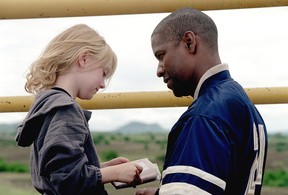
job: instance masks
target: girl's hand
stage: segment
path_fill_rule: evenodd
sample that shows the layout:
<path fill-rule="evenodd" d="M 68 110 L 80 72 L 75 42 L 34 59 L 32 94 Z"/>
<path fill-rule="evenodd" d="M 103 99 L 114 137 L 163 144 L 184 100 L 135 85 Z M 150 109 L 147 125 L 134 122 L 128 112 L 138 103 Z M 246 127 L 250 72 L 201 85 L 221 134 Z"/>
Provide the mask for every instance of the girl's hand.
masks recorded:
<path fill-rule="evenodd" d="M 130 184 L 130 185 L 135 187 L 136 185 L 141 183 L 143 182 L 141 178 L 140 177 L 141 171 L 142 173 L 143 168 L 135 163 L 124 163 L 126 164 L 121 164 L 117 166 L 118 168 L 118 172 L 117 176 L 116 181 L 118 181 Z"/>
<path fill-rule="evenodd" d="M 124 163 L 130 162 L 130 160 L 126 158 L 122 157 L 118 157 L 118 158 L 113 159 L 109 161 L 102 163 L 101 164 L 101 168 L 108 167 L 108 166 L 112 166 Z"/>
<path fill-rule="evenodd" d="M 101 170 L 102 178 L 102 183 L 106 183 L 116 181 L 127 183 L 132 185 L 130 186 L 135 186 L 135 185 L 143 182 L 141 178 L 140 177 L 141 171 L 142 173 L 143 168 L 135 163 L 131 162 L 129 162 L 123 163 L 120 158 L 120 161 L 116 160 L 116 162 L 120 162 L 120 164 L 111 166 L 107 166 L 103 168 L 99 169 Z"/>

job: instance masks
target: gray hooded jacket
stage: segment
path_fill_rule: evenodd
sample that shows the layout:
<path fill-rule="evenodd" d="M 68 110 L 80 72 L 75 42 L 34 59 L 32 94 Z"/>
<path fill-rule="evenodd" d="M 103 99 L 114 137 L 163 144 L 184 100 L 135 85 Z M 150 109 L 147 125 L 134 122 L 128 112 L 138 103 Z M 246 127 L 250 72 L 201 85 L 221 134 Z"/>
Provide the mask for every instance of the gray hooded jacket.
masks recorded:
<path fill-rule="evenodd" d="M 91 112 L 82 110 L 75 100 L 64 91 L 60 89 L 53 89 L 41 92 L 36 96 L 35 100 L 22 124 L 18 126 L 16 140 L 19 146 L 29 146 L 33 143 L 31 152 L 30 163 L 32 182 L 35 188 L 42 194 L 59 194 L 64 195 L 69 194 L 107 194 L 102 183 L 102 178 L 100 170 L 100 164 L 92 140 L 88 125 L 88 121 L 91 116 Z"/>

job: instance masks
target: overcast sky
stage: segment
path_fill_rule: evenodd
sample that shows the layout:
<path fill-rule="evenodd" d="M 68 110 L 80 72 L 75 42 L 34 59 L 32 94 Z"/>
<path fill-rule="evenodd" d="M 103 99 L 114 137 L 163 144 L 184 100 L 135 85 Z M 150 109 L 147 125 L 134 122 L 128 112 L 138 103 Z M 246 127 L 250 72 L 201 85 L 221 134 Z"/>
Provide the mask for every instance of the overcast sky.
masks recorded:
<path fill-rule="evenodd" d="M 70 26 L 81 23 L 85 23 L 99 32 L 113 48 L 118 57 L 118 68 L 109 86 L 103 93 L 117 92 L 152 91 L 164 91 L 168 90 L 162 79 L 156 76 L 157 62 L 153 55 L 150 44 L 150 35 L 154 28 L 168 13 L 158 14 L 124 15 L 68 18 L 40 19 L 0 20 L 0 58 L 1 62 L 0 83 L 0 96 L 15 96 L 30 95 L 24 91 L 25 74 L 29 66 L 38 56 L 52 38 Z M 288 87 L 287 69 L 288 61 L 288 27 L 287 23 L 288 17 L 288 7 L 280 7 L 278 8 L 266 8 L 231 10 L 205 11 L 216 23 L 219 33 L 219 47 L 222 63 L 228 63 L 232 77 L 245 88 L 258 87 Z M 170 129 L 187 107 L 178 108 L 160 108 L 128 109 L 94 110 L 90 124 L 92 130 L 112 130 L 131 121 L 140 121 L 150 123 L 157 123 L 166 129 Z M 277 105 L 256 105 L 265 120 L 269 132 L 283 131 L 288 132 L 288 104 L 279 104 Z M 0 123 L 20 122 L 27 113 L 0 113 Z"/>

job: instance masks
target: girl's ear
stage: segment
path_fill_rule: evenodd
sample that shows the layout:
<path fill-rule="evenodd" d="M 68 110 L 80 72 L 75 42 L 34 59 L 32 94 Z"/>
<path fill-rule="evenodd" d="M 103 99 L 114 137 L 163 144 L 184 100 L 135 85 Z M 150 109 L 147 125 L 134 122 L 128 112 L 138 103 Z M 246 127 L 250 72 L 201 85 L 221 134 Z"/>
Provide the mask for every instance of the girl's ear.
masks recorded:
<path fill-rule="evenodd" d="M 83 67 L 87 66 L 86 65 L 88 54 L 87 52 L 84 52 L 80 54 L 77 61 L 79 66 L 83 68 Z"/>

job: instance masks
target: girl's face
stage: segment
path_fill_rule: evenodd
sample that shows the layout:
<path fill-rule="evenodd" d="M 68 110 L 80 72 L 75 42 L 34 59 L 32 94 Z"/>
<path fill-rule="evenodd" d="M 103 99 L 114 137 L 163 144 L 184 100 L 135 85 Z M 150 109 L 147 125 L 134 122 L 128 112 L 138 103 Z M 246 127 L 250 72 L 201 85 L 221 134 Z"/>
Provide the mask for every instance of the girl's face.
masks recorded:
<path fill-rule="evenodd" d="M 101 64 L 97 64 L 95 59 L 92 58 L 94 57 L 88 57 L 85 63 L 87 63 L 86 64 L 82 70 L 83 71 L 79 71 L 78 84 L 78 90 L 77 97 L 81 99 L 85 99 L 88 100 L 92 99 L 94 95 L 98 92 L 98 90 L 105 88 L 105 84 L 106 76 L 107 72 Z"/>

